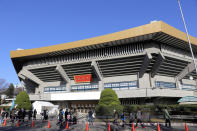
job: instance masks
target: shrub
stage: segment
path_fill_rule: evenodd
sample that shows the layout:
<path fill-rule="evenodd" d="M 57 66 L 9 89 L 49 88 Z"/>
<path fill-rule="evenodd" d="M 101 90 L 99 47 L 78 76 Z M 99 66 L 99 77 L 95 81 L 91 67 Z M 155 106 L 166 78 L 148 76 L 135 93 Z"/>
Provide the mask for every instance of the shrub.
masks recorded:
<path fill-rule="evenodd" d="M 97 116 L 109 116 L 113 115 L 114 111 L 115 110 L 119 115 L 122 112 L 123 108 L 120 104 L 120 102 L 118 98 L 116 92 L 111 89 L 108 88 L 106 89 L 101 92 L 101 96 L 98 104 L 96 108 L 96 112 Z"/>
<path fill-rule="evenodd" d="M 21 92 L 16 96 L 16 100 L 15 103 L 17 104 L 17 108 L 22 108 L 27 110 L 31 110 L 32 108 L 31 102 L 30 102 L 28 94 L 24 91 L 22 92 Z"/>

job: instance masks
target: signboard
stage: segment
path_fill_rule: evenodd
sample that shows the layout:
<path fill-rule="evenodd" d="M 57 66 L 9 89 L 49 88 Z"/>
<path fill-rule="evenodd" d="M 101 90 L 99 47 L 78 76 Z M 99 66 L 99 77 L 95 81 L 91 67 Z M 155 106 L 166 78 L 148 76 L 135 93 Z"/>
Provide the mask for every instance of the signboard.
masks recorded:
<path fill-rule="evenodd" d="M 74 78 L 75 82 L 78 83 L 91 82 L 92 76 L 91 74 L 88 74 L 84 75 L 75 75 Z"/>

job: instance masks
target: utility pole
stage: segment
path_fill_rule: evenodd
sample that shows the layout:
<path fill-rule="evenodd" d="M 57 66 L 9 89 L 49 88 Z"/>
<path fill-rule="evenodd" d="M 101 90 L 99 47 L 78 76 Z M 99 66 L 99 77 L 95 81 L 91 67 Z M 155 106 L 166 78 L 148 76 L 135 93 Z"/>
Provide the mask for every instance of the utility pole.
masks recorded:
<path fill-rule="evenodd" d="M 181 13 L 183 24 L 184 22 L 185 33 L 186 31 L 187 39 L 189 44 L 190 50 L 192 57 L 193 62 L 195 67 L 196 75 L 197 73 L 197 67 L 194 56 L 193 52 L 192 47 L 189 36 L 186 24 L 182 10 L 180 2 L 180 0 L 176 0 L 178 1 L 179 8 Z"/>

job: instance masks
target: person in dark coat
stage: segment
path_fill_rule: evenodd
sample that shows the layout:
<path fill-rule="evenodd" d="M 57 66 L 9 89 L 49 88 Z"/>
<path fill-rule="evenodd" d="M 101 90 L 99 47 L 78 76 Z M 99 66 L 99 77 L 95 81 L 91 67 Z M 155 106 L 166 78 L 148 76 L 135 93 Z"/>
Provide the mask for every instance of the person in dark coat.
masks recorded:
<path fill-rule="evenodd" d="M 47 110 L 44 110 L 43 112 L 44 120 L 47 120 L 48 118 Z"/>
<path fill-rule="evenodd" d="M 7 119 L 9 114 L 7 110 L 5 113 L 5 118 Z"/>
<path fill-rule="evenodd" d="M 88 119 L 89 123 L 93 125 L 93 114 L 92 110 L 89 110 L 88 114 L 89 120 Z"/>
<path fill-rule="evenodd" d="M 65 122 L 69 121 L 68 120 L 67 117 L 68 113 L 68 109 L 67 108 L 64 114 L 65 114 Z"/>
<path fill-rule="evenodd" d="M 26 116 L 26 110 L 24 108 L 22 112 L 22 115 L 23 123 Z"/>
<path fill-rule="evenodd" d="M 34 109 L 33 114 L 33 119 L 36 120 L 37 111 L 38 110 Z"/>
<path fill-rule="evenodd" d="M 62 109 L 60 109 L 59 112 L 59 117 L 58 115 L 59 120 L 57 124 L 55 125 L 59 125 L 60 123 L 60 129 L 63 125 L 63 116 Z"/>
<path fill-rule="evenodd" d="M 19 120 L 20 121 L 21 121 L 23 114 L 22 110 L 20 108 L 17 115 Z"/>
<path fill-rule="evenodd" d="M 29 110 L 28 113 L 28 120 L 30 121 L 32 117 L 32 110 Z"/>

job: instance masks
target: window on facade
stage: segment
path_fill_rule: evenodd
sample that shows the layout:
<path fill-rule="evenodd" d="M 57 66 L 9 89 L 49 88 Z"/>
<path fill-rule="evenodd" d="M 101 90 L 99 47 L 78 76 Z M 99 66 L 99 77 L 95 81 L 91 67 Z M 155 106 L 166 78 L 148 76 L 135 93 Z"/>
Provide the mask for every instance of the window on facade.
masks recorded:
<path fill-rule="evenodd" d="M 181 89 L 184 90 L 196 90 L 196 86 L 195 85 L 187 84 L 181 84 Z"/>
<path fill-rule="evenodd" d="M 71 87 L 71 91 L 76 92 L 77 91 L 81 91 L 94 90 L 98 90 L 98 84 L 87 84 L 83 85 L 72 85 Z"/>
<path fill-rule="evenodd" d="M 171 82 L 155 81 L 155 86 L 161 88 L 176 88 L 176 84 Z"/>
<path fill-rule="evenodd" d="M 104 84 L 104 88 L 110 88 L 114 90 L 123 90 L 134 89 L 138 87 L 137 82 L 138 81 L 123 81 L 125 82 L 120 82 L 106 83 Z"/>
<path fill-rule="evenodd" d="M 58 86 L 56 87 L 46 87 L 44 88 L 44 92 L 57 92 L 66 91 L 66 86 Z"/>

